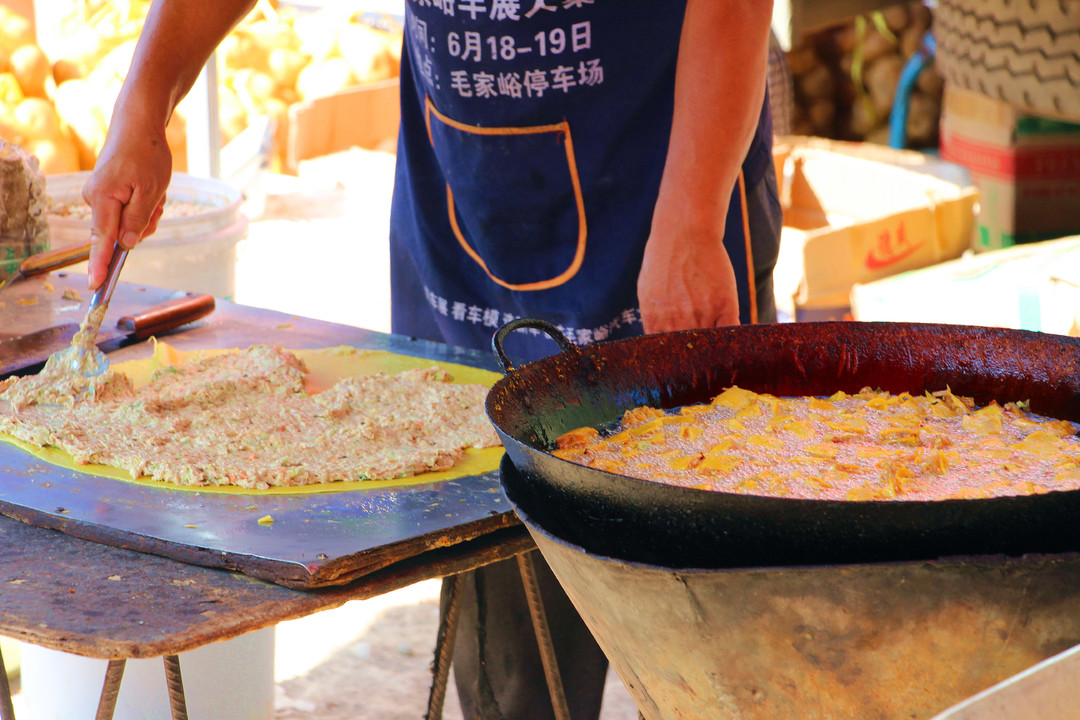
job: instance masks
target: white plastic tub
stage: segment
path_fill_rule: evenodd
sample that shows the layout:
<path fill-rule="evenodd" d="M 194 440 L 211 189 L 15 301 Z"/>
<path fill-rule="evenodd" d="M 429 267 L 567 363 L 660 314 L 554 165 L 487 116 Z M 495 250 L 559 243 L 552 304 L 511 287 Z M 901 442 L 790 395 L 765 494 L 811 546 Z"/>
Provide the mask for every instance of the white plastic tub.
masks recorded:
<path fill-rule="evenodd" d="M 191 720 L 271 720 L 274 716 L 274 673 L 275 627 L 268 627 L 224 641 L 212 643 L 178 655 L 188 714 Z M 38 720 L 84 720 L 92 716 L 99 701 L 108 664 L 107 660 L 78 656 L 29 644 L 22 644 L 21 695 L 31 718 Z M 127 660 L 113 716 L 113 720 L 169 720 L 172 716 L 163 660 L 159 657 Z"/>
<path fill-rule="evenodd" d="M 247 236 L 249 221 L 240 209 L 243 199 L 240 191 L 219 180 L 174 173 L 167 194 L 167 203 L 174 201 L 195 204 L 196 210 L 183 215 L 172 215 L 168 205 L 155 233 L 141 242 L 129 255 L 122 273 L 124 281 L 177 290 L 208 293 L 230 300 L 235 292 L 236 253 L 238 243 Z M 89 239 L 90 221 L 85 212 L 67 216 L 50 212 L 49 221 L 52 248 L 59 248 L 85 242 Z M 82 188 L 91 173 L 81 172 L 47 177 L 47 191 L 53 204 L 82 205 Z M 85 273 L 86 267 L 82 264 L 72 269 Z"/>

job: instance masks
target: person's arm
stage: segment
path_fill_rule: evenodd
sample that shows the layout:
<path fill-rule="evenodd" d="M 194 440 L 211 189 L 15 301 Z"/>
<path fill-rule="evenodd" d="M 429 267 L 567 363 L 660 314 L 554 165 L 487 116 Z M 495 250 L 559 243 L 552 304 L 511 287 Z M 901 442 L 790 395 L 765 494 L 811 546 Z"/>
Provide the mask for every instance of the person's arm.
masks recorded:
<path fill-rule="evenodd" d="M 83 195 L 92 208 L 89 288 L 96 289 L 102 282 L 116 241 L 128 250 L 157 228 L 171 174 L 172 159 L 165 135 L 166 126 L 179 101 L 189 91 L 212 52 L 234 26 L 248 14 L 255 4 L 255 0 L 154 0 L 136 46 L 132 63 L 115 105 L 105 141 Z"/>
<path fill-rule="evenodd" d="M 738 323 L 738 304 L 734 271 L 722 241 L 730 197 L 756 128 L 765 93 L 771 2 L 756 0 L 689 0 L 683 25 L 676 75 L 674 114 L 668 153 L 637 287 L 644 329 L 649 333 Z"/>

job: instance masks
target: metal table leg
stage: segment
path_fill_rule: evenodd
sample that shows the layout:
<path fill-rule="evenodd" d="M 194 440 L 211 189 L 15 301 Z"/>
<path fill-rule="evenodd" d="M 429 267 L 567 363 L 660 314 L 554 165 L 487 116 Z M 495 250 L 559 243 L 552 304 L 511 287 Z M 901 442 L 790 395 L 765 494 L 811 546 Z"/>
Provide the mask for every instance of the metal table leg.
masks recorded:
<path fill-rule="evenodd" d="M 433 681 L 429 696 L 428 708 L 423 720 L 442 720 L 443 710 L 457 629 L 462 598 L 461 588 L 463 582 L 462 575 L 453 575 L 442 578 L 446 602 L 440 606 L 440 619 L 435 648 L 435 654 L 432 665 Z"/>
<path fill-rule="evenodd" d="M 170 702 L 171 715 L 173 720 L 188 720 L 187 710 L 179 659 L 176 654 L 163 657 Z"/>
<path fill-rule="evenodd" d="M 556 720 L 571 720 L 566 697 L 542 600 L 533 562 L 533 558 L 537 550 L 516 556 L 524 587 L 546 677 Z"/>
<path fill-rule="evenodd" d="M 126 663 L 125 659 L 115 659 L 108 662 L 105 678 L 95 720 L 112 720 Z"/>
<path fill-rule="evenodd" d="M 112 720 L 114 714 L 126 663 L 125 659 L 109 660 L 95 720 Z M 173 720 L 188 720 L 188 718 L 178 655 L 168 655 L 163 658 L 167 686 L 169 694 L 171 713 Z"/>
<path fill-rule="evenodd" d="M 441 720 L 459 619 L 463 593 L 464 576 L 455 574 L 443 577 L 443 599 L 440 608 L 440 621 L 432 667 L 433 679 L 425 720 Z M 556 720 L 570 720 L 569 709 L 540 592 L 533 559 L 537 551 L 533 549 L 516 556 L 537 641 Z"/>
<path fill-rule="evenodd" d="M 2 651 L 0 651 L 0 720 L 15 720 L 15 717 L 10 687 L 6 668 L 3 658 Z"/>

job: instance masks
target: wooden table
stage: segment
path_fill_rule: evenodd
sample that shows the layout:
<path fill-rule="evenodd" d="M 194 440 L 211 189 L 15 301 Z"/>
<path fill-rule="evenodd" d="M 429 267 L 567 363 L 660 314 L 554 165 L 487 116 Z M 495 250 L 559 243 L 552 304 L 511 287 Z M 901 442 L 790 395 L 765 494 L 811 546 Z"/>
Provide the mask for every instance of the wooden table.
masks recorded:
<path fill-rule="evenodd" d="M 500 521 L 471 524 L 469 533 L 447 527 L 439 542 L 397 544 L 387 563 L 344 584 L 299 590 L 222 568 L 190 564 L 154 554 L 94 542 L 53 529 L 30 526 L 9 517 L 0 517 L 0 635 L 56 650 L 110 661 L 97 718 L 111 718 L 125 659 L 164 656 L 175 718 L 187 717 L 176 654 L 409 585 L 425 579 L 445 578 L 510 557 L 529 558 L 534 546 L 524 527 L 508 512 L 504 497 L 490 499 Z M 275 342 L 285 331 L 289 347 L 315 347 L 331 344 L 371 343 L 373 332 L 220 302 L 215 314 L 167 340 L 180 349 L 246 346 L 248 342 Z M 435 678 L 428 717 L 440 714 L 453 636 L 453 609 L 442 622 L 436 649 Z M 42 285 L 36 328 L 56 323 L 59 310 L 47 308 L 59 285 L 85 283 L 85 277 L 51 277 L 48 291 Z M 443 346 L 438 349 L 450 361 L 481 366 L 488 359 L 471 351 Z M 0 672 L 0 719 L 14 717 L 5 673 Z M 126 360 L 146 353 L 146 348 L 119 347 L 109 353 L 110 359 Z M 118 292 L 111 315 L 131 311 L 123 304 L 142 295 Z M 14 331 L 13 315 L 6 315 L 4 331 Z M 528 587 L 530 560 L 520 563 Z M 543 631 L 542 608 L 536 607 L 538 628 Z M 21 311 L 18 320 L 25 322 L 29 314 Z"/>

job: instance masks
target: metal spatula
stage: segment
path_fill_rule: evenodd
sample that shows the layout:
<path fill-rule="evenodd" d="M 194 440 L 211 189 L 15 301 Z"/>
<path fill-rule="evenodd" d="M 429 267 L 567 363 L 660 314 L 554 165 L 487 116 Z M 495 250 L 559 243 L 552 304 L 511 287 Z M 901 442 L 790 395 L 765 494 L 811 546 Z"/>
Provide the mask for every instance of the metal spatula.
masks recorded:
<path fill-rule="evenodd" d="M 67 364 L 75 372 L 89 378 L 101 374 L 108 366 L 108 358 L 96 347 L 96 339 L 121 271 L 129 251 L 117 244 L 114 249 L 105 280 L 95 291 L 92 297 L 85 317 L 69 348 L 58 352 L 55 358 L 57 364 Z"/>

